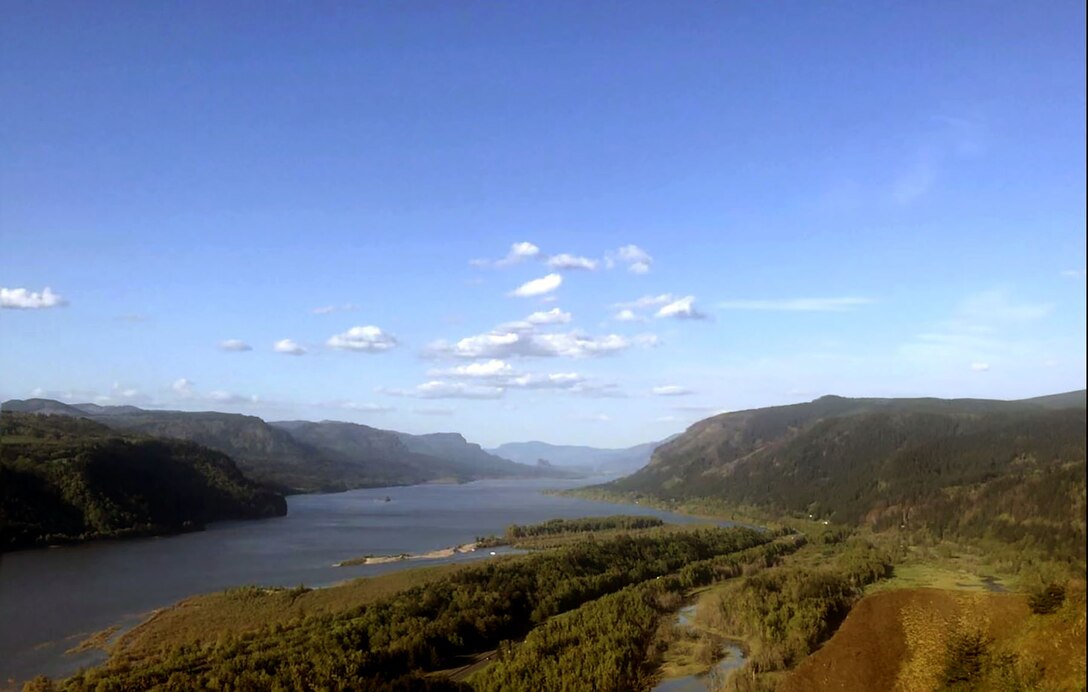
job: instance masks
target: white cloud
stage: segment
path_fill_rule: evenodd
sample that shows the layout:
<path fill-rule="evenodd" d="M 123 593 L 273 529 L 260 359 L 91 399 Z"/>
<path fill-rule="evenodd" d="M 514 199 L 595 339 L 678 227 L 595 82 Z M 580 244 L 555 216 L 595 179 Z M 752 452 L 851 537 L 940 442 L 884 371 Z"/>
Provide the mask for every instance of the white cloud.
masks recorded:
<path fill-rule="evenodd" d="M 175 393 L 183 395 L 189 395 L 193 393 L 194 382 L 186 378 L 179 378 L 172 383 L 171 387 Z"/>
<path fill-rule="evenodd" d="M 538 311 L 531 314 L 527 317 L 525 321 L 532 325 L 539 325 L 567 323 L 571 322 L 572 318 L 571 313 L 562 311 L 557 307 L 547 311 Z"/>
<path fill-rule="evenodd" d="M 219 348 L 224 351 L 235 352 L 242 352 L 251 351 L 252 347 L 244 341 L 237 339 L 227 339 L 219 343 Z"/>
<path fill-rule="evenodd" d="M 274 352 L 290 355 L 302 355 L 306 353 L 306 349 L 288 337 L 287 338 L 276 341 L 273 346 Z"/>
<path fill-rule="evenodd" d="M 507 363 L 500 359 L 492 359 L 486 361 L 467 364 L 443 370 L 432 370 L 428 374 L 432 376 L 441 377 L 470 378 L 499 378 L 513 375 L 514 369 Z"/>
<path fill-rule="evenodd" d="M 355 326 L 343 333 L 330 337 L 327 342 L 328 346 L 335 349 L 374 353 L 383 352 L 394 348 L 398 343 L 394 336 L 382 331 L 379 327 L 369 325 L 365 326 Z"/>
<path fill-rule="evenodd" d="M 524 374 L 505 380 L 504 385 L 511 388 L 538 389 L 570 389 L 583 383 L 585 378 L 577 373 L 553 373 L 549 374 Z"/>
<path fill-rule="evenodd" d="M 689 395 L 693 393 L 691 389 L 676 385 L 663 385 L 654 387 L 650 390 L 654 395 L 663 396 L 678 396 Z"/>
<path fill-rule="evenodd" d="M 694 306 L 694 296 L 687 296 L 663 306 L 655 313 L 655 317 L 662 318 L 693 319 L 705 319 L 706 315 L 698 311 Z"/>
<path fill-rule="evenodd" d="M 1081 269 L 1068 269 L 1060 272 L 1061 276 L 1072 279 L 1084 279 L 1086 275 L 1085 270 Z"/>
<path fill-rule="evenodd" d="M 541 251 L 537 246 L 530 242 L 522 241 L 513 244 L 505 257 L 499 260 L 475 259 L 470 261 L 471 265 L 477 267 L 491 267 L 500 268 L 514 265 L 538 255 Z"/>
<path fill-rule="evenodd" d="M 545 312 L 534 313 L 524 320 L 501 324 L 488 332 L 463 338 L 453 343 L 443 340 L 434 341 L 422 352 L 425 357 L 437 357 L 448 356 L 470 359 L 504 359 L 514 357 L 569 357 L 576 358 L 605 355 L 621 351 L 633 346 L 650 347 L 658 345 L 659 341 L 655 335 L 647 334 L 629 338 L 615 334 L 590 336 L 578 331 L 555 333 L 537 333 L 537 326 L 564 323 L 570 320 L 570 315 L 556 308 Z"/>
<path fill-rule="evenodd" d="M 631 341 L 619 335 L 612 334 L 596 337 L 586 336 L 575 332 L 565 333 L 536 335 L 532 337 L 532 342 L 539 355 L 579 358 L 604 355 L 625 350 L 631 346 Z"/>
<path fill-rule="evenodd" d="M 552 256 L 547 260 L 547 264 L 550 268 L 558 270 L 582 270 L 595 271 L 599 265 L 599 261 L 581 256 L 575 256 L 566 253 Z"/>
<path fill-rule="evenodd" d="M 641 322 L 646 319 L 636 314 L 633 310 L 625 308 L 618 311 L 613 317 L 614 321 L 627 322 Z"/>
<path fill-rule="evenodd" d="M 540 296 L 551 292 L 557 289 L 562 283 L 562 276 L 556 273 L 552 273 L 540 278 L 528 281 L 509 294 L 516 297 L 531 297 Z"/>
<path fill-rule="evenodd" d="M 802 312 L 842 312 L 873 303 L 873 299 L 861 297 L 829 297 L 827 298 L 803 298 L 759 300 L 731 300 L 718 303 L 718 308 L 733 310 L 795 311 Z"/>
<path fill-rule="evenodd" d="M 970 365 L 970 369 L 975 372 L 985 372 L 990 370 L 990 365 L 987 363 L 979 362 L 975 362 Z"/>
<path fill-rule="evenodd" d="M 33 292 L 23 288 L 0 288 L 0 308 L 7 309 L 42 309 L 65 306 L 68 302 L 61 296 L 53 292 L 50 287 L 45 287 L 42 292 Z"/>
<path fill-rule="evenodd" d="M 410 390 L 390 389 L 380 389 L 381 392 L 389 395 L 431 399 L 497 399 L 502 397 L 505 391 L 502 387 L 461 382 L 453 382 L 441 380 L 432 380 L 419 385 Z"/>
<path fill-rule="evenodd" d="M 616 255 L 619 261 L 627 266 L 628 271 L 638 274 L 644 274 L 649 272 L 653 259 L 647 252 L 638 246 L 633 244 L 629 244 L 622 247 L 617 250 Z"/>

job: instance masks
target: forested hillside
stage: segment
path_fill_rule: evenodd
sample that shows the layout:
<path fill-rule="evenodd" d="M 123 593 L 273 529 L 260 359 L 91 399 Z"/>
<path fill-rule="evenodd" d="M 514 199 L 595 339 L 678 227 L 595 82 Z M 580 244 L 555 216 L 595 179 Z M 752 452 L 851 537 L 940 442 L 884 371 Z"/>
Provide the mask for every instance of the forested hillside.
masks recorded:
<path fill-rule="evenodd" d="M 410 435 L 352 423 L 293 421 L 270 423 L 254 416 L 216 412 L 193 412 L 146 410 L 131 406 L 105 407 L 89 404 L 68 405 L 48 399 L 10 400 L 3 404 L 4 410 L 88 418 L 120 431 L 195 442 L 230 456 L 247 476 L 280 492 L 318 492 L 341 491 L 355 488 L 413 484 L 438 480 L 462 482 L 484 478 L 565 476 L 563 471 L 517 464 L 487 453 L 458 434 Z"/>
<path fill-rule="evenodd" d="M 968 400 L 880 400 L 825 397 L 807 404 L 724 414 L 693 425 L 685 434 L 658 449 L 650 465 L 635 474 L 602 487 L 611 490 L 645 493 L 663 499 L 714 498 L 729 505 L 853 525 L 923 531 L 932 535 L 998 541 L 1084 563 L 1085 517 L 1085 408 L 1058 408 L 1057 404 L 1083 402 L 1082 392 L 1019 402 Z"/>
<path fill-rule="evenodd" d="M 63 416 L 4 412 L 0 421 L 0 550 L 107 537 L 162 534 L 202 528 L 208 521 L 279 516 L 286 513 L 285 498 L 246 479 L 228 456 L 193 443 L 119 434 L 104 426 L 85 419 Z"/>

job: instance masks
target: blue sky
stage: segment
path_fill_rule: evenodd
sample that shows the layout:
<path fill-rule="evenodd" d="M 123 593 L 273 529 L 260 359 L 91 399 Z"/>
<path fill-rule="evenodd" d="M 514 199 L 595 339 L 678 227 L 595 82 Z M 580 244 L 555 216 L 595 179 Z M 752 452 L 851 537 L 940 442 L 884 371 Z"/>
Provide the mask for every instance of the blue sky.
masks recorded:
<path fill-rule="evenodd" d="M 342 419 L 413 432 L 456 430 L 485 445 L 524 439 L 617 446 L 659 439 L 717 411 L 809 400 L 821 395 L 1024 397 L 1085 387 L 1085 9 L 1081 2 L 759 3 L 52 3 L 8 4 L 0 31 L 0 335 L 0 395 L 251 413 L 267 418 Z"/>

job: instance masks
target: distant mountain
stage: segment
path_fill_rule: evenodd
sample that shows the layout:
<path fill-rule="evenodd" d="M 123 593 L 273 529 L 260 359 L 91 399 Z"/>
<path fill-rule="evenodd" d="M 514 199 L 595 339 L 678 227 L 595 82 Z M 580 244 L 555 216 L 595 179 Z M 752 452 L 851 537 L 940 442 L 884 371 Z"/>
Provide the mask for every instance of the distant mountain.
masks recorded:
<path fill-rule="evenodd" d="M 1022 400 L 1025 403 L 1035 404 L 1050 408 L 1086 408 L 1088 405 L 1088 390 L 1078 390 L 1059 394 L 1038 397 Z"/>
<path fill-rule="evenodd" d="M 277 490 L 288 492 L 341 491 L 353 488 L 403 485 L 442 480 L 461 482 L 492 477 L 569 477 L 569 471 L 524 466 L 490 455 L 455 432 L 416 436 L 345 422 L 286 421 L 270 424 L 257 417 L 226 413 L 146 410 L 131 406 L 103 407 L 92 404 L 68 405 L 48 399 L 10 400 L 2 405 L 4 411 L 24 411 L 88 418 L 120 431 L 195 442 L 229 455 L 246 475 Z"/>
<path fill-rule="evenodd" d="M 321 450 L 296 440 L 289 432 L 273 427 L 258 417 L 216 412 L 152 411 L 136 408 L 135 412 L 112 411 L 102 414 L 84 413 L 87 417 L 118 430 L 151 436 L 188 440 L 214 449 L 230 456 L 248 476 L 265 484 L 286 491 L 334 491 L 374 484 L 364 471 L 353 464 L 332 458 Z"/>
<path fill-rule="evenodd" d="M 648 467 L 603 487 L 673 499 L 716 498 L 730 505 L 882 528 L 924 529 L 932 534 L 990 539 L 1041 546 L 1084 561 L 1085 517 L 1085 395 L 1081 391 L 1022 401 L 913 399 L 852 399 L 830 396 L 807 403 L 722 414 L 693 424 L 685 433 L 657 449 Z"/>
<path fill-rule="evenodd" d="M 404 445 L 411 451 L 441 459 L 463 474 L 479 477 L 577 477 L 577 474 L 550 467 L 536 465 L 536 459 L 528 464 L 518 463 L 484 451 L 479 445 L 467 442 L 463 436 L 457 433 L 439 433 L 419 435 L 396 433 Z"/>
<path fill-rule="evenodd" d="M 626 448 L 598 448 L 586 446 L 566 445 L 555 445 L 538 441 L 506 443 L 488 451 L 493 454 L 523 464 L 535 464 L 542 459 L 554 466 L 564 467 L 589 473 L 631 473 L 646 465 L 650 461 L 653 451 L 660 445 L 672 438 L 662 441 L 645 443 Z"/>
<path fill-rule="evenodd" d="M 193 443 L 122 434 L 90 420 L 69 416 L 4 411 L 0 418 L 0 550 L 4 550 L 105 537 L 163 534 L 202 528 L 207 521 L 281 516 L 286 513 L 285 498 L 246 479 L 228 456 Z M 39 410 L 58 411 L 54 406 L 38 406 Z"/>
<path fill-rule="evenodd" d="M 87 413 L 74 406 L 50 399 L 33 398 L 24 400 L 10 400 L 3 403 L 2 410 L 8 412 L 31 413 L 46 415 L 59 415 L 81 417 Z"/>

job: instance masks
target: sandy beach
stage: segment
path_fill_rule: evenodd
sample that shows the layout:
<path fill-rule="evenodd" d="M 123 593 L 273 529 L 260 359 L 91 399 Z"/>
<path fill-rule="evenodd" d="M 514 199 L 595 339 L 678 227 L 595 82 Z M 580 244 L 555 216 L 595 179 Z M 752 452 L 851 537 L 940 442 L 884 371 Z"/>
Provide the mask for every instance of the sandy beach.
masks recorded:
<path fill-rule="evenodd" d="M 366 556 L 342 561 L 334 564 L 334 566 L 375 565 L 411 560 L 428 560 L 446 558 L 461 553 L 475 552 L 479 547 L 475 541 L 457 546 L 440 549 L 419 554 L 404 554 L 385 556 Z"/>

